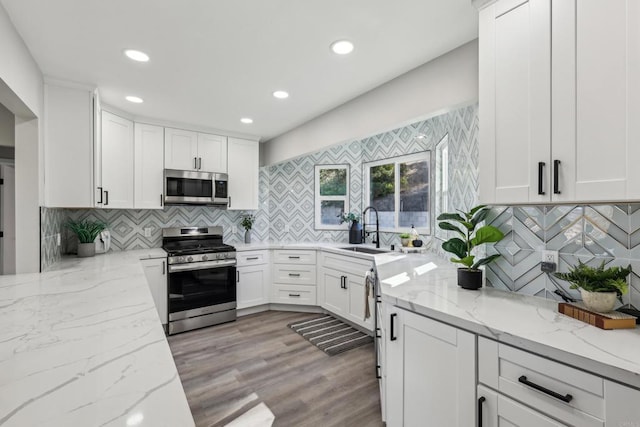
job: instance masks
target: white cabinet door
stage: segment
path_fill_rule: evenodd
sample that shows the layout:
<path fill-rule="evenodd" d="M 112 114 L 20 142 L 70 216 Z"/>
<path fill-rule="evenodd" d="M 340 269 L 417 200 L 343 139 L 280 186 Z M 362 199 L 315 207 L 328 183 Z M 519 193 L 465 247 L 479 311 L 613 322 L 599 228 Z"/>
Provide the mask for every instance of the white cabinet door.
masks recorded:
<path fill-rule="evenodd" d="M 216 135 L 199 133 L 197 136 L 198 144 L 198 170 L 206 172 L 227 173 L 227 138 L 225 137 Z"/>
<path fill-rule="evenodd" d="M 551 117 L 550 81 L 551 77 L 551 25 L 550 0 L 509 0 L 495 3 L 480 11 L 480 86 L 479 90 L 480 104 L 479 123 L 480 133 L 480 200 L 484 203 L 521 203 L 549 201 Z M 542 181 L 542 189 L 538 188 L 540 172 Z"/>
<path fill-rule="evenodd" d="M 321 283 L 320 288 L 323 293 L 320 300 L 323 300 L 322 307 L 340 316 L 346 317 L 348 311 L 349 297 L 348 289 L 345 289 L 347 277 L 343 272 L 337 271 L 332 269 L 322 268 L 321 278 L 320 279 Z"/>
<path fill-rule="evenodd" d="M 167 290 L 166 259 L 144 259 L 146 260 L 141 260 L 147 281 L 159 316 L 163 325 L 167 324 L 168 311 Z"/>
<path fill-rule="evenodd" d="M 45 207 L 73 207 L 90 208 L 94 205 L 93 162 L 94 128 L 94 101 L 93 90 L 74 88 L 47 83 L 44 88 L 44 143 Z"/>
<path fill-rule="evenodd" d="M 606 379 L 604 383 L 605 389 L 605 426 L 640 426 L 640 406 L 636 403 L 640 402 L 640 391 L 635 389 L 618 384 Z M 637 404 L 629 404 L 633 402 Z"/>
<path fill-rule="evenodd" d="M 479 426 L 488 427 L 563 427 L 565 425 L 543 415 L 536 411 L 482 386 L 478 386 L 478 412 L 482 412 L 482 421 L 478 423 Z"/>
<path fill-rule="evenodd" d="M 559 162 L 558 194 L 553 194 L 553 201 L 595 201 L 637 199 L 640 195 L 640 170 L 634 165 L 640 154 L 640 66 L 640 3 L 633 0 L 569 0 L 553 3 L 553 25 L 552 29 L 553 51 L 552 65 L 553 110 L 552 159 Z"/>
<path fill-rule="evenodd" d="M 137 209 L 162 209 L 163 205 L 162 194 L 163 196 L 164 142 L 164 128 L 159 126 L 135 123 L 134 128 L 134 136 L 135 154 L 134 152 L 135 192 L 134 207 Z"/>
<path fill-rule="evenodd" d="M 198 133 L 185 130 L 169 128 L 165 128 L 165 139 L 164 143 L 165 157 L 165 169 L 190 170 L 197 170 L 198 162 Z"/>
<path fill-rule="evenodd" d="M 237 309 L 246 308 L 269 303 L 269 289 L 268 285 L 269 269 L 269 265 L 258 265 L 254 266 L 237 267 Z"/>
<path fill-rule="evenodd" d="M 229 204 L 228 208 L 231 210 L 258 210 L 259 162 L 259 142 L 228 137 L 228 188 Z"/>
<path fill-rule="evenodd" d="M 346 318 L 351 321 L 370 330 L 373 330 L 374 320 L 374 308 L 373 289 L 371 289 L 368 298 L 365 294 L 365 279 L 361 276 L 351 274 L 347 274 L 346 286 L 349 295 L 348 298 L 348 307 L 346 315 Z M 365 297 L 366 299 L 366 303 L 369 307 L 369 317 L 365 320 Z"/>
<path fill-rule="evenodd" d="M 387 338 L 387 425 L 391 427 L 402 426 L 424 426 L 427 419 L 429 425 L 437 426 L 466 427 L 475 425 L 476 403 L 475 399 L 476 377 L 476 352 L 474 335 L 445 324 L 396 307 L 386 311 L 390 323 Z"/>
<path fill-rule="evenodd" d="M 134 202 L 134 155 L 133 132 L 133 122 L 105 111 L 102 111 L 102 141 L 101 145 L 102 185 L 104 192 L 103 208 L 133 208 Z"/>

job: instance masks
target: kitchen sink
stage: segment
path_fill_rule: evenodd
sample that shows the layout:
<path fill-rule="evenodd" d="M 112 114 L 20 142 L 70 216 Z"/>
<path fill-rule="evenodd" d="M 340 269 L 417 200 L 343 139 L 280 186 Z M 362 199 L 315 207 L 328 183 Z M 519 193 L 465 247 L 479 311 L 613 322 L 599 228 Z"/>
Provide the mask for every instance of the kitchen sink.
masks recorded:
<path fill-rule="evenodd" d="M 354 252 L 356 252 L 370 254 L 379 254 L 388 253 L 391 251 L 380 249 L 375 249 L 363 247 L 344 247 L 338 249 Z"/>

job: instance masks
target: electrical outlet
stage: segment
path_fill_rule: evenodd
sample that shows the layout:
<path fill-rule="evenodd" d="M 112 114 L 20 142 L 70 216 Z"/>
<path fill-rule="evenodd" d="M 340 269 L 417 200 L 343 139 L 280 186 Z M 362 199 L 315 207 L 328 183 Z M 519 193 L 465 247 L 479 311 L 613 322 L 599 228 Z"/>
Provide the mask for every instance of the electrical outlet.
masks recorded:
<path fill-rule="evenodd" d="M 542 253 L 542 262 L 553 263 L 557 265 L 558 263 L 558 251 L 548 250 L 543 250 Z"/>
<path fill-rule="evenodd" d="M 237 233 L 238 229 L 237 230 L 237 226 L 233 225 L 235 226 L 232 226 L 232 233 Z"/>
<path fill-rule="evenodd" d="M 60 246 L 61 244 L 61 237 L 60 233 L 57 233 L 56 236 L 56 240 L 57 246 Z"/>
<path fill-rule="evenodd" d="M 284 232 L 288 232 L 290 231 L 289 224 L 285 224 L 284 227 Z"/>
<path fill-rule="evenodd" d="M 147 237 L 151 237 L 152 228 L 150 227 L 145 227 L 144 230 L 144 236 Z"/>

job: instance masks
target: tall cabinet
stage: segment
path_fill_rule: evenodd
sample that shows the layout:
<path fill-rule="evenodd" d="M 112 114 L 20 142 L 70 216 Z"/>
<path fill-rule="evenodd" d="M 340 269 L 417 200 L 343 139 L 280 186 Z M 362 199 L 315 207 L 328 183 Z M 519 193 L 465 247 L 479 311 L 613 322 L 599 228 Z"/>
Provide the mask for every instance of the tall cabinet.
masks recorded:
<path fill-rule="evenodd" d="M 134 188 L 133 184 L 134 174 L 134 127 L 132 121 L 106 111 L 102 111 L 100 160 L 101 172 L 101 207 L 114 209 L 123 208 L 133 208 L 134 202 Z"/>
<path fill-rule="evenodd" d="M 632 0 L 569 0 L 552 2 L 548 0 L 497 0 L 480 10 L 480 200 L 484 203 L 586 202 L 637 199 L 640 195 L 640 171 L 632 164 L 640 155 L 640 120 L 640 44 L 640 3 Z"/>
<path fill-rule="evenodd" d="M 148 125 L 149 124 L 134 123 L 134 168 L 135 172 L 134 181 L 134 207 L 138 209 L 162 209 L 163 205 L 163 185 L 164 151 L 163 147 L 164 141 L 164 128 L 160 126 Z"/>
<path fill-rule="evenodd" d="M 259 181 L 259 142 L 250 140 L 228 137 L 228 180 L 229 210 L 257 210 L 259 203 L 259 195 L 258 191 Z"/>

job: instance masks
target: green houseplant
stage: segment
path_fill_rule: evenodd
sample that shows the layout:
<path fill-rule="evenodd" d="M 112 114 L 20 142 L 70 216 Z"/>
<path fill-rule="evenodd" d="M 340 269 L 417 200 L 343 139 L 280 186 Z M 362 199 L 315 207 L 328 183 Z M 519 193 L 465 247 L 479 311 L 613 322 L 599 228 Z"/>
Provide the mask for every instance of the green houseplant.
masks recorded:
<path fill-rule="evenodd" d="M 482 285 L 482 271 L 478 268 L 487 264 L 498 258 L 501 254 L 496 254 L 477 260 L 472 251 L 479 246 L 486 243 L 494 243 L 500 241 L 505 235 L 497 228 L 490 225 L 478 226 L 486 217 L 490 209 L 484 205 L 479 205 L 466 212 L 458 210 L 459 213 L 443 213 L 437 217 L 439 228 L 454 232 L 460 236 L 451 238 L 442 244 L 442 248 L 456 256 L 449 259 L 464 266 L 458 269 L 458 285 L 466 289 L 479 289 Z"/>
<path fill-rule="evenodd" d="M 67 221 L 66 225 L 77 237 L 79 242 L 78 245 L 78 257 L 90 257 L 95 255 L 95 240 L 100 233 L 106 229 L 106 224 L 99 221 L 91 221 L 87 220 L 75 221 Z"/>
<path fill-rule="evenodd" d="M 251 230 L 253 225 L 255 221 L 255 216 L 251 214 L 246 214 L 242 216 L 241 224 L 245 231 L 244 241 L 248 244 L 251 243 Z"/>
<path fill-rule="evenodd" d="M 577 265 L 570 267 L 568 272 L 564 273 L 556 272 L 554 276 L 571 284 L 569 289 L 580 289 L 583 302 L 588 309 L 599 312 L 607 312 L 612 310 L 615 305 L 615 300 L 628 292 L 628 285 L 626 279 L 632 270 L 631 265 L 626 268 L 617 266 L 606 268 L 604 260 L 598 267 L 592 267 L 579 261 Z"/>
<path fill-rule="evenodd" d="M 400 240 L 401 238 L 401 243 L 403 247 L 407 247 L 409 245 L 410 239 L 411 237 L 409 233 L 401 233 L 399 236 Z"/>
<path fill-rule="evenodd" d="M 338 216 L 340 219 L 340 224 L 347 222 L 350 226 L 349 231 L 349 244 L 362 244 L 362 229 L 360 225 L 360 216 L 358 213 L 350 212 L 347 213 L 343 212 Z"/>

